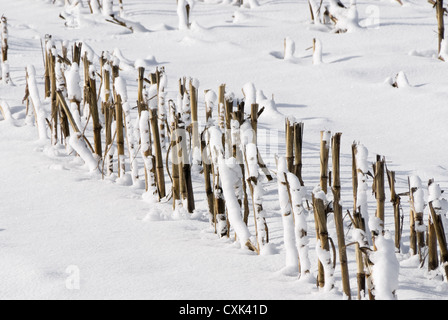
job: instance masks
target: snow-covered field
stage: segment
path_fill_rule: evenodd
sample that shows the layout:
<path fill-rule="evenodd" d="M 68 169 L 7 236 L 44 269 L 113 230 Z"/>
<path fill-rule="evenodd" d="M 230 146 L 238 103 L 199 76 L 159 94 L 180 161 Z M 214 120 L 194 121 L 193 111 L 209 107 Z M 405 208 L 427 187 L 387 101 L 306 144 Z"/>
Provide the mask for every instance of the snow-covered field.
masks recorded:
<path fill-rule="evenodd" d="M 263 202 L 270 234 L 270 246 L 261 256 L 241 248 L 235 238 L 219 238 L 209 224 L 203 175 L 193 173 L 196 211 L 193 215 L 173 215 L 171 203 L 151 204 L 143 200 L 144 187 L 127 185 L 113 176 L 102 179 L 102 174 L 91 172 L 80 158 L 68 153 L 63 145 L 51 146 L 50 141 L 38 141 L 38 130 L 25 115 L 24 97 L 26 84 L 25 67 L 34 64 L 42 100 L 44 91 L 42 40 L 49 33 L 60 51 L 60 41 L 81 41 L 98 56 L 105 50 L 120 56 L 121 76 L 127 80 L 130 103 L 137 101 L 137 64 L 146 63 L 148 72 L 164 66 L 168 77 L 167 98 L 176 101 L 179 78 L 186 76 L 199 80 L 199 121 L 205 119 L 204 90 L 211 89 L 217 92 L 219 85 L 226 83 L 226 91 L 242 99 L 242 88 L 250 82 L 276 103 L 259 117 L 259 147 L 268 168 L 276 174 L 275 156 L 285 156 L 285 117 L 290 116 L 305 123 L 303 177 L 309 192 L 319 184 L 320 131 L 342 132 L 341 163 L 343 211 L 352 210 L 351 146 L 354 141 L 363 143 L 369 151 L 369 161 L 373 163 L 377 155 L 385 156 L 388 169 L 396 171 L 398 192 L 408 192 L 408 176 L 419 175 L 424 185 L 432 177 L 445 191 L 448 187 L 448 108 L 448 64 L 437 58 L 437 23 L 434 8 L 425 1 L 405 0 L 402 6 L 396 1 L 358 0 L 359 27 L 350 25 L 348 33 L 333 33 L 330 25 L 311 24 L 308 2 L 304 0 L 258 0 L 259 7 L 236 7 L 228 1 L 211 0 L 196 1 L 192 11 L 190 29 L 179 30 L 176 0 L 123 0 L 125 19 L 135 32 L 106 21 L 101 14 L 91 15 L 88 8 L 65 8 L 62 1 L 20 0 L 0 0 L 0 13 L 9 19 L 9 67 L 13 85 L 0 84 L 0 101 L 10 106 L 13 119 L 5 120 L 0 114 L 0 299 L 343 299 L 339 261 L 335 270 L 335 288 L 330 291 L 316 288 L 315 278 L 317 270 L 316 239 L 313 214 L 307 215 L 311 277 L 298 277 L 297 270 L 285 267 L 286 251 L 277 181 L 265 181 Z M 426 265 L 420 268 L 418 258 L 409 256 L 409 197 L 403 196 L 402 201 L 404 216 L 403 252 L 396 255 L 400 264 L 397 299 L 448 299 L 448 285 L 438 276 L 428 274 Z M 356 267 L 354 245 L 347 248 L 352 295 L 356 297 Z M 386 187 L 386 229 L 394 231 L 392 206 Z M 322 44 L 322 64 L 313 64 L 313 38 Z M 284 41 L 288 37 L 296 46 L 289 59 L 283 59 Z M 390 83 L 401 71 L 409 84 L 395 89 Z M 370 216 L 375 214 L 376 199 L 368 192 Z M 330 236 L 337 241 L 331 214 L 328 222 Z M 347 241 L 350 242 L 349 220 L 346 216 Z M 254 233 L 253 222 L 250 218 L 249 229 Z M 425 225 L 429 213 L 425 210 Z M 49 100 L 44 105 L 49 111 Z"/>

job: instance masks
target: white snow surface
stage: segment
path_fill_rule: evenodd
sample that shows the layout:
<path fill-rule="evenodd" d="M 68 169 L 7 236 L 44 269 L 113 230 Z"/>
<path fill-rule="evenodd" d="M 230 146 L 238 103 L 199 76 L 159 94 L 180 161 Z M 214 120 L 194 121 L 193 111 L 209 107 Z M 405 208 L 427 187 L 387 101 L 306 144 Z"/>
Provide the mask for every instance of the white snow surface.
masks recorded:
<path fill-rule="evenodd" d="M 199 113 L 201 126 L 205 117 L 204 99 L 214 104 L 214 116 L 217 116 L 216 93 L 220 84 L 226 83 L 226 93 L 235 92 L 235 99 L 242 100 L 244 87 L 247 102 L 256 102 L 258 88 L 263 88 L 272 108 L 261 113 L 258 125 L 259 151 L 269 169 L 276 175 L 275 155 L 284 155 L 284 117 L 292 117 L 305 123 L 304 138 L 303 176 L 308 195 L 318 183 L 320 131 L 343 132 L 341 151 L 341 188 L 344 210 L 352 210 L 351 167 L 351 143 L 358 141 L 368 149 L 361 168 L 370 170 L 376 155 L 385 155 L 388 169 L 396 171 L 398 193 L 408 191 L 408 176 L 419 175 L 426 193 L 426 182 L 433 177 L 442 191 L 448 189 L 448 132 L 446 128 L 448 92 L 447 64 L 437 58 L 437 28 L 434 9 L 426 1 L 408 0 L 402 7 L 395 1 L 356 1 L 358 26 L 354 32 L 335 34 L 326 25 L 310 23 L 308 1 L 252 1 L 245 7 L 235 7 L 229 2 L 195 1 L 190 28 L 179 30 L 176 1 L 162 0 L 127 0 L 124 9 L 127 22 L 145 27 L 136 32 L 106 21 L 102 15 L 88 16 L 86 7 L 73 17 L 77 27 L 65 26 L 59 15 L 65 8 L 43 0 L 0 0 L 0 6 L 9 23 L 9 70 L 13 85 L 0 84 L 0 100 L 10 105 L 11 121 L 0 120 L 0 218 L 0 299 L 313 299 L 343 299 L 340 268 L 337 263 L 334 273 L 335 288 L 329 292 L 316 288 L 313 280 L 309 283 L 300 281 L 296 270 L 285 270 L 286 252 L 277 181 L 264 182 L 263 205 L 270 234 L 271 254 L 257 255 L 241 248 L 233 237 L 220 239 L 209 224 L 203 177 L 197 173 L 192 176 L 196 200 L 196 214 L 174 215 L 171 203 L 150 203 L 143 201 L 144 187 L 120 185 L 113 176 L 103 180 L 99 172 L 86 170 L 85 162 L 61 145 L 51 146 L 48 132 L 26 120 L 23 98 L 26 84 L 25 66 L 35 66 L 31 96 L 40 110 L 38 124 L 43 124 L 50 114 L 48 99 L 44 99 L 44 86 L 41 41 L 50 32 L 59 51 L 60 41 L 83 42 L 83 50 L 99 71 L 98 58 L 103 51 L 114 52 L 121 67 L 120 76 L 126 82 L 133 123 L 137 123 L 135 105 L 137 89 L 135 65 L 146 65 L 146 72 L 154 72 L 156 67 L 166 67 L 167 98 L 176 102 L 178 79 L 186 75 L 199 80 Z M 379 264 L 393 269 L 394 273 L 380 274 L 384 297 L 393 289 L 398 299 L 448 299 L 448 286 L 440 280 L 428 278 L 424 270 L 416 266 L 409 254 L 409 216 L 405 214 L 402 252 L 395 255 L 400 266 L 391 257 L 392 248 L 389 238 L 380 243 Z M 317 272 L 316 233 L 311 213 L 306 217 L 312 278 Z M 356 268 L 354 245 L 347 248 L 352 293 L 356 292 Z M 295 44 L 294 59 L 286 60 L 277 58 L 287 35 Z M 313 65 L 313 54 L 309 49 L 315 37 L 323 43 L 322 64 Z M 408 85 L 401 90 L 384 83 L 385 78 L 399 73 Z M 393 231 L 393 209 L 387 200 L 385 230 Z M 365 190 L 370 216 L 374 216 L 376 201 L 369 190 Z M 75 75 L 67 84 L 73 84 L 73 96 L 80 94 Z M 334 222 L 329 216 L 329 234 L 336 240 Z M 408 198 L 402 197 L 403 212 L 409 212 Z M 433 200 L 445 196 L 437 190 L 431 190 Z M 253 219 L 249 219 L 249 231 L 254 234 Z M 348 234 L 360 242 L 360 233 Z M 90 125 L 85 134 L 91 140 L 92 134 Z M 368 21 L 378 21 L 376 27 L 369 27 Z M 370 15 L 379 11 L 378 19 Z M 145 176 L 140 166 L 139 177 Z"/>

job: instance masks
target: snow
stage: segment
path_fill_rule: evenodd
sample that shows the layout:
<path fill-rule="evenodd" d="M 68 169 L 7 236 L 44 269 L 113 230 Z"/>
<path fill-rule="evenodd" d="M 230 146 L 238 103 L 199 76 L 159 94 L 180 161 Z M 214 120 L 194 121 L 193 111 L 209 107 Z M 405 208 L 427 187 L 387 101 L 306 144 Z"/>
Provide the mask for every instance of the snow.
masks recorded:
<path fill-rule="evenodd" d="M 318 248 L 312 214 L 305 214 L 311 283 L 305 284 L 298 280 L 298 269 L 285 270 L 285 261 L 289 261 L 289 243 L 299 250 L 294 223 L 288 225 L 289 231 L 285 238 L 280 202 L 286 193 L 279 193 L 278 180 L 264 181 L 263 205 L 271 238 L 268 254 L 257 255 L 240 248 L 239 238 L 218 238 L 208 221 L 203 178 L 199 173 L 192 175 L 198 211 L 192 216 L 179 208 L 173 213 L 171 202 L 159 203 L 156 193 L 148 204 L 144 185 L 121 185 L 113 176 L 102 180 L 87 149 L 74 133 L 70 138 L 75 149 L 72 153 L 63 145 L 50 146 L 46 122 L 50 114 L 50 100 L 44 99 L 41 39 L 50 32 L 58 50 L 61 41 L 71 44 L 80 41 L 97 71 L 101 52 L 113 52 L 115 61 L 120 65 L 120 77 L 127 82 L 128 103 L 122 106 L 130 114 L 136 143 L 142 137 L 136 112 L 136 66 L 145 66 L 147 73 L 164 66 L 166 70 L 166 102 L 173 100 L 177 106 L 178 78 L 186 76 L 200 81 L 199 102 L 200 125 L 205 126 L 205 103 L 213 107 L 216 119 L 218 85 L 226 83 L 226 94 L 234 93 L 234 100 L 259 103 L 265 110 L 259 118 L 258 147 L 264 161 L 276 177 L 276 157 L 284 154 L 284 118 L 290 116 L 305 123 L 303 170 L 305 186 L 304 207 L 319 176 L 319 131 L 343 132 L 341 151 L 343 209 L 352 211 L 351 168 L 350 145 L 359 140 L 366 149 L 358 148 L 360 172 L 367 173 L 376 154 L 385 155 L 388 169 L 397 171 L 397 192 L 408 192 L 407 176 L 418 175 L 424 183 L 433 177 L 440 189 L 423 188 L 443 209 L 439 213 L 444 216 L 447 208 L 442 191 L 447 189 L 448 149 L 443 147 L 448 139 L 446 128 L 448 91 L 447 64 L 438 59 L 435 11 L 429 3 L 410 0 L 402 7 L 395 1 L 357 1 L 355 10 L 348 0 L 343 3 L 349 8 L 338 18 L 350 32 L 336 34 L 333 24 L 311 23 L 308 1 L 268 1 L 248 2 L 242 7 L 233 6 L 231 1 L 196 1 L 193 8 L 191 27 L 180 30 L 176 1 L 125 0 L 124 14 L 130 25 L 143 27 L 134 31 L 106 21 L 93 0 L 95 15 L 90 16 L 88 6 L 73 8 L 46 1 L 27 0 L 3 1 L 1 7 L 9 22 L 9 73 L 14 86 L 0 85 L 0 99 L 10 106 L 12 121 L 0 120 L 1 212 L 0 235 L 2 282 L 0 298 L 32 298 L 81 299 L 85 298 L 212 299 L 342 299 L 339 266 L 334 269 L 335 288 L 328 293 L 315 288 Z M 390 240 L 377 237 L 379 269 L 377 276 L 378 297 L 390 298 L 394 289 L 398 299 L 446 299 L 448 288 L 439 279 L 429 279 L 424 271 L 408 261 L 409 205 L 407 196 L 402 196 L 404 219 L 403 253 L 396 254 L 400 267 L 390 258 L 393 250 Z M 358 198 L 368 217 L 373 217 L 376 203 L 371 193 L 371 177 L 365 176 Z M 83 98 L 74 65 L 65 72 L 68 95 Z M 26 84 L 25 69 L 28 65 L 30 105 L 31 116 L 36 109 L 36 121 L 26 121 L 23 99 Z M 283 51 L 283 41 L 288 36 L 295 44 L 294 58 L 284 62 L 273 50 Z M 347 246 L 353 291 L 356 269 L 353 246 Z M 393 211 L 387 199 L 384 231 L 393 230 Z M 240 127 L 241 141 L 253 142 L 249 122 Z M 347 236 L 360 242 L 363 238 L 361 233 L 352 229 Z M 138 153 L 140 181 L 144 175 L 143 159 Z M 332 218 L 329 214 L 329 234 L 336 240 Z M 79 275 L 79 286 L 66 286 L 72 279 Z M 91 122 L 86 130 L 86 137 L 92 142 Z M 319 39 L 317 46 L 316 55 L 312 54 L 313 39 Z M 251 218 L 248 228 L 253 235 L 255 229 Z M 313 60 L 324 63 L 314 67 Z M 383 83 L 388 76 L 393 82 Z M 141 129 L 150 131 L 146 123 Z M 142 114 L 145 123 L 149 115 Z M 391 86 L 396 80 L 398 89 Z"/>

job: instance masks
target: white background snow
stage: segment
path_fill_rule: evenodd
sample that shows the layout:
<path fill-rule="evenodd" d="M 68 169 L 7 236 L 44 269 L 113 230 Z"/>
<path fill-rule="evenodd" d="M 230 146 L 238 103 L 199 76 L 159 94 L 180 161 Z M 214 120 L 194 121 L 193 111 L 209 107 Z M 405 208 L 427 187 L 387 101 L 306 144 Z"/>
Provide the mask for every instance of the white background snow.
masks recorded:
<path fill-rule="evenodd" d="M 209 224 L 202 175 L 193 174 L 197 213 L 192 216 L 173 216 L 171 204 L 153 204 L 143 201 L 143 187 L 122 185 L 89 170 L 81 159 L 68 154 L 63 146 L 53 147 L 39 139 L 37 128 L 27 121 L 22 100 L 25 90 L 25 68 L 32 63 L 36 69 L 36 81 L 43 101 L 43 73 L 41 38 L 50 33 L 59 49 L 61 41 L 82 41 L 98 55 L 103 51 L 119 53 L 123 78 L 127 85 L 130 106 L 136 101 L 137 75 L 134 65 L 146 63 L 148 72 L 164 65 L 168 78 L 167 97 L 176 100 L 178 78 L 185 76 L 199 79 L 200 121 L 205 118 L 204 89 L 216 90 L 224 82 L 227 91 L 242 99 L 241 89 L 250 83 L 263 92 L 267 103 L 274 97 L 275 107 L 267 108 L 258 121 L 260 150 L 268 167 L 275 172 L 275 155 L 284 156 L 284 118 L 290 116 L 305 123 L 303 174 L 306 186 L 311 190 L 319 183 L 319 147 L 320 131 L 342 132 L 341 166 L 343 211 L 352 208 L 350 144 L 359 140 L 368 150 L 370 163 L 378 154 L 386 157 L 388 168 L 396 171 L 398 193 L 407 191 L 407 176 L 418 175 L 424 187 L 432 177 L 445 191 L 448 187 L 448 76 L 448 64 L 437 59 L 437 26 L 434 9 L 426 1 L 406 0 L 403 6 L 388 0 L 362 0 L 357 2 L 359 26 L 341 34 L 332 33 L 326 26 L 311 24 L 308 3 L 304 0 L 258 0 L 259 7 L 247 8 L 234 6 L 228 1 L 196 1 L 190 17 L 191 28 L 179 27 L 176 0 L 124 0 L 124 19 L 134 26 L 134 31 L 106 22 L 103 17 L 72 13 L 70 20 L 61 20 L 64 5 L 40 0 L 0 0 L 0 10 L 9 20 L 9 67 L 13 85 L 0 85 L 0 98 L 11 107 L 12 119 L 0 122 L 0 299 L 343 299 L 339 264 L 335 269 L 335 288 L 329 292 L 320 290 L 310 278 L 297 279 L 297 274 L 285 265 L 285 247 L 277 181 L 265 182 L 266 193 L 263 199 L 272 247 L 268 254 L 258 256 L 242 248 L 233 238 L 219 239 Z M 397 295 L 398 299 L 448 299 L 448 285 L 438 277 L 432 279 L 407 252 L 409 244 L 409 204 L 405 196 L 402 200 L 405 217 L 404 252 L 397 255 L 400 266 Z M 313 217 L 308 216 L 311 274 L 317 272 L 316 241 Z M 356 270 L 354 246 L 349 246 L 348 253 L 352 292 L 356 293 Z M 409 86 L 393 88 L 389 81 L 402 71 L 406 76 Z M 312 48 L 314 38 L 318 39 L 322 51 L 321 62 L 315 66 Z M 392 205 L 387 201 L 385 229 L 393 230 Z M 374 214 L 375 200 L 367 189 L 370 215 Z M 330 235 L 335 239 L 334 222 L 329 218 Z M 283 59 L 284 39 L 288 39 L 287 59 Z M 64 27 L 66 21 L 75 27 Z M 385 253 L 392 249 L 385 244 Z M 116 2 L 113 10 L 118 13 Z"/>

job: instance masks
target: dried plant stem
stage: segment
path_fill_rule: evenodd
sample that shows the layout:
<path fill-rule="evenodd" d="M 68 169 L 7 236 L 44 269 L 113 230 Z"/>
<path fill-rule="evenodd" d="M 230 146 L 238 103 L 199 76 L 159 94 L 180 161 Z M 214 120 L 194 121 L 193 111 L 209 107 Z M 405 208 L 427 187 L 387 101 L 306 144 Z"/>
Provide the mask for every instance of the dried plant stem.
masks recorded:
<path fill-rule="evenodd" d="M 339 257 L 341 268 L 343 291 L 346 297 L 351 301 L 350 281 L 349 276 L 347 256 L 345 241 L 345 237 L 343 220 L 342 213 L 342 207 L 340 203 L 341 198 L 340 165 L 340 143 L 341 133 L 336 133 L 332 139 L 332 152 L 333 174 L 333 202 L 334 218 L 338 239 Z"/>
<path fill-rule="evenodd" d="M 102 157 L 102 143 L 101 132 L 102 128 L 99 117 L 98 105 L 98 101 L 96 87 L 96 80 L 95 73 L 90 68 L 91 64 L 87 57 L 87 53 L 86 52 L 83 58 L 85 78 L 85 83 L 84 92 L 86 102 L 89 106 L 93 124 L 94 139 L 95 153 L 100 160 Z"/>
<path fill-rule="evenodd" d="M 286 155 L 287 167 L 289 172 L 294 172 L 294 125 L 289 118 L 286 118 L 285 124 L 286 140 Z"/>
<path fill-rule="evenodd" d="M 444 227 L 440 216 L 437 214 L 436 209 L 433 205 L 433 204 L 432 200 L 429 204 L 430 211 L 432 220 L 434 224 L 434 227 L 437 239 L 439 244 L 441 259 L 445 273 L 445 279 L 448 279 L 448 249 L 446 237 Z"/>
<path fill-rule="evenodd" d="M 382 221 L 382 228 L 384 228 L 385 216 L 385 183 L 384 185 L 385 177 L 385 159 L 377 155 L 377 162 L 373 165 L 374 177 L 373 188 L 375 196 L 377 202 L 376 217 Z M 377 233 L 372 236 L 377 236 Z"/>
<path fill-rule="evenodd" d="M 443 0 L 436 0 L 435 7 L 436 5 L 436 12 L 438 27 L 438 51 L 439 57 L 441 52 L 442 42 L 444 39 L 445 28 L 444 23 L 444 13 Z"/>
<path fill-rule="evenodd" d="M 358 172 L 356 160 L 357 151 L 357 147 L 356 143 L 352 143 L 352 176 L 353 196 L 354 200 L 353 213 L 353 223 L 355 228 L 360 229 L 365 232 L 365 223 L 360 211 L 357 206 L 358 180 Z M 357 271 L 358 299 L 361 300 L 366 291 L 366 274 L 364 268 L 364 260 L 363 253 L 361 250 L 360 245 L 358 242 L 355 244 L 355 248 Z"/>
<path fill-rule="evenodd" d="M 328 169 L 330 141 L 327 140 L 327 137 L 330 136 L 330 132 L 326 131 L 328 132 L 321 131 L 321 137 L 320 158 L 320 186 L 323 192 L 326 194 L 328 189 L 327 190 L 328 182 Z"/>
<path fill-rule="evenodd" d="M 401 221 L 400 217 L 401 207 L 401 200 L 400 196 L 396 193 L 395 186 L 395 172 L 393 171 L 386 170 L 390 189 L 391 195 L 391 202 L 393 205 L 394 212 L 395 232 L 395 241 L 394 239 L 396 251 L 399 252 L 401 251 Z"/>
<path fill-rule="evenodd" d="M 125 172 L 125 158 L 124 135 L 124 130 L 123 114 L 122 99 L 120 95 L 116 94 L 115 101 L 115 117 L 117 134 L 116 139 L 117 146 L 118 162 L 118 177 L 124 176 Z"/>
<path fill-rule="evenodd" d="M 53 51 L 54 47 L 50 48 L 47 48 L 47 61 L 49 70 L 50 82 L 51 119 L 52 143 L 52 144 L 56 144 L 58 141 L 58 113 L 59 115 L 58 105 L 56 101 L 56 92 L 57 88 L 56 83 L 56 59 L 55 54 Z"/>
<path fill-rule="evenodd" d="M 304 186 L 304 182 L 302 176 L 302 152 L 303 140 L 304 124 L 303 122 L 299 122 L 294 124 L 294 136 L 293 140 L 294 148 L 294 173 L 298 178 L 302 186 Z"/>
<path fill-rule="evenodd" d="M 329 243 L 327 225 L 327 216 L 325 206 L 323 200 L 313 196 L 313 202 L 315 221 L 316 225 L 317 237 L 320 241 L 321 249 L 326 250 L 324 251 L 329 251 Z M 323 288 L 325 285 L 325 274 L 324 267 L 321 261 L 319 261 L 318 270 L 318 274 L 317 279 L 319 287 Z"/>
<path fill-rule="evenodd" d="M 150 112 L 150 118 L 152 134 L 154 142 L 154 147 L 156 166 L 156 174 L 158 190 L 160 198 L 165 198 L 166 194 L 164 170 L 162 152 L 160 140 L 158 121 L 158 110 L 153 108 Z"/>

